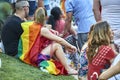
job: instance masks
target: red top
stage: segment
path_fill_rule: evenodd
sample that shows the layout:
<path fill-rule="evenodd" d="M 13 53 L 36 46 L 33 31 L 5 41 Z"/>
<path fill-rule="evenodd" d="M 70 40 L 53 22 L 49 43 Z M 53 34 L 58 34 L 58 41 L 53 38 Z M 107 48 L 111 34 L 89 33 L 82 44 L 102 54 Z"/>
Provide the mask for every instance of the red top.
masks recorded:
<path fill-rule="evenodd" d="M 92 63 L 91 61 L 88 65 L 88 80 L 97 80 L 97 79 L 100 74 L 102 69 L 106 69 L 106 66 L 110 66 L 110 60 L 114 58 L 115 56 L 115 55 L 111 47 L 109 46 L 102 45 L 99 49 L 97 55 L 93 58 Z"/>
<path fill-rule="evenodd" d="M 56 22 L 55 30 L 59 32 L 61 35 L 63 33 L 65 26 L 65 20 L 61 19 Z M 69 32 L 67 32 L 63 38 L 66 38 L 69 34 Z"/>
<path fill-rule="evenodd" d="M 56 23 L 55 30 L 57 31 L 61 34 L 63 32 L 65 25 L 65 21 L 61 19 L 60 21 L 59 19 Z"/>

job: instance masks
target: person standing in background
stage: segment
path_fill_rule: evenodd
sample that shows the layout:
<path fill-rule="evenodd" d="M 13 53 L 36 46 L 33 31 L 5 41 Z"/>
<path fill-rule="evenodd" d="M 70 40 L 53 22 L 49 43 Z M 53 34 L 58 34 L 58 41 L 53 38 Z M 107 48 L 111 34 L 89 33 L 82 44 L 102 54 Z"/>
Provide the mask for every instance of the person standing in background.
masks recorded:
<path fill-rule="evenodd" d="M 37 3 L 36 0 L 28 0 L 30 6 L 29 7 L 29 14 L 27 19 L 30 20 L 34 20 L 34 13 L 37 7 Z"/>
<path fill-rule="evenodd" d="M 90 0 L 66 0 L 65 4 L 66 14 L 66 20 L 64 32 L 63 36 L 64 35 L 68 32 L 71 32 L 69 33 L 76 35 L 74 36 L 78 36 L 79 49 L 81 49 L 83 45 L 87 40 L 87 36 L 90 29 L 90 26 L 95 23 L 95 20 L 94 15 L 92 9 L 92 1 Z M 71 25 L 72 19 L 72 15 L 74 18 L 75 23 L 77 26 L 77 33 L 76 31 L 72 29 Z"/>
<path fill-rule="evenodd" d="M 120 52 L 120 36 L 119 38 L 120 34 L 120 7 L 119 9 L 120 5 L 120 0 L 94 0 L 93 8 L 94 14 L 96 21 L 100 21 L 100 20 L 104 21 L 108 21 L 108 23 L 109 23 L 111 28 L 114 33 L 114 41 L 116 45 L 117 43 L 118 48 L 118 52 Z M 101 7 L 101 12 L 100 10 Z"/>

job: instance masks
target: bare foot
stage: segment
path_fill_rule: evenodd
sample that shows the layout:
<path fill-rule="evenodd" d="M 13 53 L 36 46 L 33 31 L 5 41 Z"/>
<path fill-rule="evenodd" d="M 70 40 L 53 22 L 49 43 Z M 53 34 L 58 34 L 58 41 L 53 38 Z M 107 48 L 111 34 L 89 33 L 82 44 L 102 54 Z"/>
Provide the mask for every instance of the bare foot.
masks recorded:
<path fill-rule="evenodd" d="M 68 74 L 71 75 L 77 75 L 78 73 L 78 71 L 71 68 L 71 69 L 68 70 Z"/>

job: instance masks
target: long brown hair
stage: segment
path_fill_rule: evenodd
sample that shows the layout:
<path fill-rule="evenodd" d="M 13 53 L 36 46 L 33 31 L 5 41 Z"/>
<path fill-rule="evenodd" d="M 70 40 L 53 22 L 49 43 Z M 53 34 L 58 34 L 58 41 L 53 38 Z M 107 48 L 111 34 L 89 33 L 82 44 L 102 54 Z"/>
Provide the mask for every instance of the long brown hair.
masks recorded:
<path fill-rule="evenodd" d="M 88 38 L 89 36 L 88 42 L 88 46 L 86 54 L 87 53 L 88 60 L 91 61 L 92 61 L 93 57 L 97 54 L 96 50 L 100 47 L 98 46 L 105 45 L 109 45 L 110 43 L 110 37 L 111 33 L 109 25 L 107 22 L 108 21 L 101 21 L 103 22 L 99 22 L 92 26 L 95 26 L 92 28 L 94 28 L 92 32 L 91 31 L 91 35 L 90 33 L 89 35 Z"/>

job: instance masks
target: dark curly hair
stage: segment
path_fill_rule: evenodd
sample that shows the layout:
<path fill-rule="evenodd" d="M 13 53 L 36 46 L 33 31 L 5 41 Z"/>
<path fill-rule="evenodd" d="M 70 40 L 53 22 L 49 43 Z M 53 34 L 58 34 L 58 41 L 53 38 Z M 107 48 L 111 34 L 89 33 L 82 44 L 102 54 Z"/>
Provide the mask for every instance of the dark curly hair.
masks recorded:
<path fill-rule="evenodd" d="M 55 31 L 56 21 L 60 19 L 62 14 L 61 9 L 58 7 L 54 7 L 53 9 L 52 7 L 51 14 L 48 19 L 48 22 L 47 23 L 52 25 L 52 29 L 54 29 Z"/>

